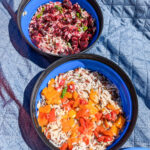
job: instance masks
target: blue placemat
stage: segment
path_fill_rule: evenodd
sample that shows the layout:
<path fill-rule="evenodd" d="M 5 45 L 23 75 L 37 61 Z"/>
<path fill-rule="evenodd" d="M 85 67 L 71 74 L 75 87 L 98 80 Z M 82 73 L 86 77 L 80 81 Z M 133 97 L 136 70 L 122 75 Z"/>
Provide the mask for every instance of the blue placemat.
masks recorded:
<path fill-rule="evenodd" d="M 3 0 L 4 4 L 0 3 L 0 113 L 0 150 L 46 150 L 47 148 L 41 141 L 37 135 L 33 127 L 29 113 L 30 96 L 32 91 L 33 86 L 41 71 L 51 64 L 52 60 L 47 60 L 32 50 L 23 40 L 17 28 L 15 20 L 16 16 L 13 11 L 17 11 L 18 6 L 21 0 Z M 120 66 L 128 74 L 136 89 L 138 97 L 139 107 L 139 114 L 136 126 L 131 136 L 123 147 L 145 147 L 150 148 L 150 39 L 150 0 L 97 0 L 102 9 L 104 16 L 104 27 L 102 35 L 95 47 L 91 49 L 90 53 L 93 53 L 104 56 L 112 60 Z"/>

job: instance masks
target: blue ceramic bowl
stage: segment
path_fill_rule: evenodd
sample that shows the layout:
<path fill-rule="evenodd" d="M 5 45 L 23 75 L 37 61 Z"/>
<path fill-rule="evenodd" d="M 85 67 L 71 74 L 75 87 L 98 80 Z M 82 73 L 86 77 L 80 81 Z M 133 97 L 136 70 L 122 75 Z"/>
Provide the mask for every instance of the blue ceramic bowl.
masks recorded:
<path fill-rule="evenodd" d="M 45 56 L 53 56 L 60 57 L 60 56 L 49 54 L 43 52 L 39 49 L 33 44 L 29 35 L 29 33 L 28 28 L 31 20 L 33 16 L 37 10 L 40 6 L 45 4 L 51 1 L 54 2 L 58 1 L 62 2 L 64 0 L 23 0 L 20 5 L 18 9 L 17 16 L 17 21 L 19 29 L 23 37 L 30 46 L 35 50 L 41 54 Z M 89 12 L 95 20 L 96 28 L 96 32 L 89 45 L 88 48 L 81 52 L 84 52 L 88 50 L 92 47 L 97 40 L 98 40 L 103 28 L 103 16 L 100 8 L 96 0 L 71 0 L 71 1 L 73 4 L 78 2 L 80 6 Z M 24 11 L 25 12 L 28 13 L 24 16 L 22 15 Z"/>
<path fill-rule="evenodd" d="M 123 72 L 121 68 L 120 68 L 115 64 L 111 61 L 105 58 L 95 55 L 85 54 L 81 54 L 83 55 L 76 55 L 69 57 L 62 58 L 51 65 L 44 71 L 38 80 L 33 91 L 32 97 L 31 100 L 31 114 L 33 121 L 33 122 L 38 133 L 45 143 L 51 148 L 55 148 L 52 144 L 48 142 L 44 135 L 43 135 L 39 126 L 38 127 L 37 118 L 37 104 L 41 99 L 40 92 L 41 94 L 42 89 L 46 87 L 48 82 L 51 78 L 55 78 L 58 74 L 67 72 L 67 71 L 75 69 L 81 67 L 88 69 L 92 71 L 96 71 L 102 74 L 106 77 L 113 83 L 116 85 L 119 90 L 120 95 L 123 109 L 124 112 L 127 120 L 123 130 L 119 135 L 118 138 L 106 149 L 113 149 L 115 150 L 119 148 L 127 139 L 131 133 L 133 129 L 136 122 L 138 107 L 136 94 L 133 86 L 130 80 L 127 75 Z"/>

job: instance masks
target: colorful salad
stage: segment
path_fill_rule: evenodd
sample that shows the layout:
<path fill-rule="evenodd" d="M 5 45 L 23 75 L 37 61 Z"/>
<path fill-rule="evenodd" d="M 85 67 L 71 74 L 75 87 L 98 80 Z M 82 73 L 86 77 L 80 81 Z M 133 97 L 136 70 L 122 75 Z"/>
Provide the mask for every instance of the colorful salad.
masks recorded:
<path fill-rule="evenodd" d="M 121 107 L 119 94 L 116 86 L 109 81 L 102 75 L 96 72 L 92 72 L 86 69 L 82 68 L 77 68 L 79 69 L 72 70 L 62 74 L 59 74 L 56 78 L 49 81 L 48 86 L 43 89 L 41 93 L 42 100 L 37 104 L 38 110 L 38 123 L 42 131 L 48 140 L 57 147 L 61 150 L 103 150 L 115 140 L 123 128 L 126 121 L 123 111 Z"/>
<path fill-rule="evenodd" d="M 90 14 L 85 10 L 81 8 L 79 4 L 77 3 L 73 5 L 70 0 L 65 0 L 61 3 L 62 2 L 50 2 L 44 5 L 40 6 L 35 14 L 31 20 L 29 27 L 29 33 L 32 41 L 41 51 L 57 55 L 69 55 L 78 53 L 82 51 L 88 47 L 90 41 L 95 33 L 96 29 L 95 25 L 94 20 Z"/>

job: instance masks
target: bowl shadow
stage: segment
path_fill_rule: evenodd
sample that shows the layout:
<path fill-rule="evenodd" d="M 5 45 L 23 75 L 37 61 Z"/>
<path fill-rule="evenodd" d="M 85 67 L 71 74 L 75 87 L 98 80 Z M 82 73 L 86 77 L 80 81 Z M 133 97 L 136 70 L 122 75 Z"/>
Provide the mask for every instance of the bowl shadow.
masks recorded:
<path fill-rule="evenodd" d="M 9 22 L 8 29 L 10 40 L 13 46 L 18 53 L 19 54 L 23 57 L 27 65 L 28 63 L 28 59 L 37 65 L 42 68 L 47 68 L 49 64 L 50 64 L 59 58 L 54 57 L 48 58 L 41 55 L 32 49 L 25 41 L 22 37 L 19 31 L 17 24 L 17 16 L 16 18 L 17 10 L 15 13 L 12 9 L 13 5 L 13 0 L 8 2 L 6 0 L 2 0 L 2 4 L 6 10 L 7 10 L 11 17 L 10 21 Z"/>
<path fill-rule="evenodd" d="M 32 92 L 34 86 L 41 73 L 41 72 L 37 74 L 29 83 L 25 89 L 24 93 L 24 97 L 23 106 L 20 110 L 19 115 L 19 126 L 21 131 L 22 137 L 23 137 L 25 141 L 32 150 L 49 150 L 49 149 L 42 141 L 38 135 L 36 131 L 32 122 L 32 120 L 30 116 L 30 99 Z"/>

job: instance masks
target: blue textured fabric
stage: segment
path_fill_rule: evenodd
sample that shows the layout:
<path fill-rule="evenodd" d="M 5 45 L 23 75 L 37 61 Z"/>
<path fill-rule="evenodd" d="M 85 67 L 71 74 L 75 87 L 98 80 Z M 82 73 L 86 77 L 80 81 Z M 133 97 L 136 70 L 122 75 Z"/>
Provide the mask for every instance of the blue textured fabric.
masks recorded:
<path fill-rule="evenodd" d="M 33 127 L 29 113 L 29 106 L 32 89 L 42 70 L 52 63 L 52 60 L 47 60 L 32 50 L 23 40 L 18 30 L 16 23 L 16 17 L 15 13 L 21 0 L 4 0 L 0 2 L 0 113 L 0 150 L 42 150 L 46 150 L 48 149 L 39 138 Z M 120 66 L 128 74 L 134 85 L 138 96 L 139 108 L 139 113 L 136 126 L 131 136 L 123 147 L 145 147 L 150 148 L 150 39 L 150 0 L 97 0 L 102 9 L 104 16 L 104 27 L 102 35 L 96 45 L 88 52 L 104 56 L 112 60 Z"/>

